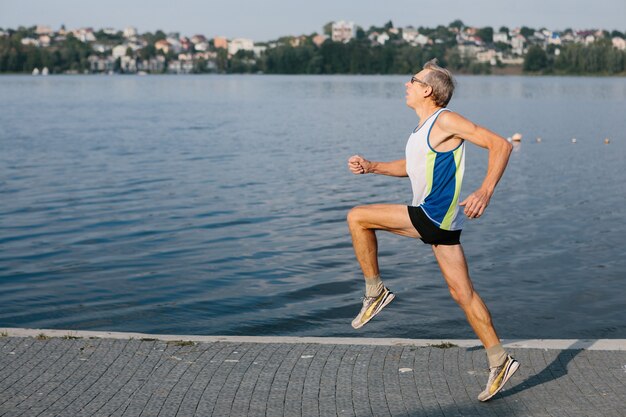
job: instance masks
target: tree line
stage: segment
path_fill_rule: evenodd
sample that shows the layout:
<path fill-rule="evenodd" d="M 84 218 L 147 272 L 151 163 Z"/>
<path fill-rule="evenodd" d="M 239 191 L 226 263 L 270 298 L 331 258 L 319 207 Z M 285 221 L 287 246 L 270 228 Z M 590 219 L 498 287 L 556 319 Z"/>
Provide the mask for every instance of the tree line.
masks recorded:
<path fill-rule="evenodd" d="M 200 60 L 194 64 L 194 72 L 297 74 L 405 74 L 417 71 L 428 59 L 437 58 L 441 64 L 458 73 L 487 74 L 493 70 L 491 66 L 461 54 L 456 46 L 456 41 L 447 27 L 442 26 L 432 29 L 420 28 L 420 31 L 431 31 L 427 34 L 443 41 L 431 45 L 413 46 L 394 38 L 382 45 L 371 46 L 364 33 L 347 43 L 326 41 L 318 47 L 308 36 L 299 46 L 291 46 L 288 40 L 278 42 L 279 46 L 267 49 L 261 57 L 255 57 L 251 51 L 240 51 L 230 58 L 224 49 L 218 49 L 214 65 L 208 66 L 206 61 Z M 545 49 L 537 45 L 530 46 L 524 58 L 523 71 L 527 73 L 550 74 L 577 74 L 626 75 L 626 52 L 613 47 L 611 40 L 604 38 L 588 45 L 576 43 L 564 45 L 550 45 Z M 10 32 L 10 36 L 0 37 L 0 73 L 30 73 L 35 68 L 47 67 L 51 73 L 62 73 L 70 71 L 82 73 L 90 69 L 88 56 L 104 54 L 94 52 L 90 44 L 82 42 L 70 33 L 63 40 L 45 48 L 22 44 L 21 39 L 30 33 L 24 30 Z M 137 58 L 147 59 L 162 53 L 154 48 L 154 41 L 165 38 L 164 32 L 158 31 L 154 34 L 144 34 L 150 41 L 146 47 L 135 52 Z M 107 35 L 100 31 L 96 33 L 97 40 L 115 43 L 124 41 L 121 35 Z M 488 40 L 494 31 L 488 28 L 482 28 L 482 36 Z M 177 58 L 172 52 L 164 56 L 168 62 Z M 495 45 L 496 49 L 506 49 L 503 45 Z"/>

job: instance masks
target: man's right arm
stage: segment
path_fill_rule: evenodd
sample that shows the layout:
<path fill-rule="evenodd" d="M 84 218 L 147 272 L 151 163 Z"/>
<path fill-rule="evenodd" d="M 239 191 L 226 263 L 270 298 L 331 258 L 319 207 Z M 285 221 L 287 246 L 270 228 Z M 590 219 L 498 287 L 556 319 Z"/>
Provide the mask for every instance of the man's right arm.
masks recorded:
<path fill-rule="evenodd" d="M 397 177 L 407 177 L 406 166 L 406 161 L 405 159 L 388 162 L 376 162 L 367 160 L 358 155 L 355 155 L 350 158 L 348 162 L 348 166 L 351 172 L 355 174 L 364 174 L 371 173 Z"/>

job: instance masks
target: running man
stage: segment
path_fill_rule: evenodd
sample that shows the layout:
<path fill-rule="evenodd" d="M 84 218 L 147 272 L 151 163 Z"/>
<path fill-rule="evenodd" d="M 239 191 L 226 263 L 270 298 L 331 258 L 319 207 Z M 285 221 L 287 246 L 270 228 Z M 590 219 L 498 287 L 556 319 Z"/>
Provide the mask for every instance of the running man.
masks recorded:
<path fill-rule="evenodd" d="M 504 138 L 470 121 L 446 108 L 454 89 L 454 81 L 449 71 L 437 65 L 437 60 L 431 60 L 406 83 L 406 104 L 416 112 L 420 122 L 409 138 L 406 148 L 406 159 L 389 162 L 374 162 L 357 155 L 349 157 L 348 166 L 351 172 L 358 175 L 371 173 L 399 177 L 410 177 L 414 199 L 410 206 L 395 204 L 378 204 L 354 207 L 347 217 L 356 256 L 365 278 L 366 292 L 361 311 L 353 321 L 352 326 L 357 329 L 363 326 L 393 300 L 394 295 L 382 282 L 378 268 L 376 230 L 384 230 L 403 236 L 420 239 L 431 246 L 452 297 L 463 310 L 472 328 L 486 349 L 490 373 L 486 388 L 477 398 L 481 401 L 487 401 L 500 391 L 519 366 L 518 362 L 504 350 L 493 326 L 490 313 L 473 286 L 460 240 L 464 217 L 478 218 L 483 214 L 506 167 L 512 147 Z M 465 140 L 488 150 L 488 162 L 487 173 L 481 187 L 459 202 L 464 170 Z"/>

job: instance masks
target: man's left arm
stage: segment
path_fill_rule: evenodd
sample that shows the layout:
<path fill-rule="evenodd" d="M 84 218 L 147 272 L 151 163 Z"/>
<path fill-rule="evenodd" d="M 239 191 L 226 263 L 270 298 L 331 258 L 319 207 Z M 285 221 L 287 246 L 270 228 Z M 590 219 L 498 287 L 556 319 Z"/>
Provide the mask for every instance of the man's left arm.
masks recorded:
<path fill-rule="evenodd" d="M 506 168 L 512 148 L 512 146 L 507 140 L 483 127 L 475 124 L 456 113 L 450 112 L 445 112 L 440 119 L 440 127 L 449 134 L 460 137 L 488 150 L 488 165 L 487 172 L 481 187 L 469 195 L 460 205 L 465 207 L 464 211 L 467 217 L 472 218 L 477 218 L 481 216 L 488 205 L 496 187 Z"/>

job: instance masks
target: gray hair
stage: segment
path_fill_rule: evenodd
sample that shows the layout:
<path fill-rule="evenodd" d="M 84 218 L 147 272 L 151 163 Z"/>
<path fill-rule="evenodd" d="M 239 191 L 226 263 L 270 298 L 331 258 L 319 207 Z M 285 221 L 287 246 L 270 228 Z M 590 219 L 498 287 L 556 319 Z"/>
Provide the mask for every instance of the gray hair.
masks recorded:
<path fill-rule="evenodd" d="M 430 85 L 433 91 L 432 96 L 436 105 L 442 107 L 446 107 L 452 97 L 455 87 L 455 82 L 452 75 L 449 70 L 443 68 L 438 65 L 438 60 L 434 58 L 424 64 L 423 69 L 429 70 L 425 77 L 425 82 Z"/>

